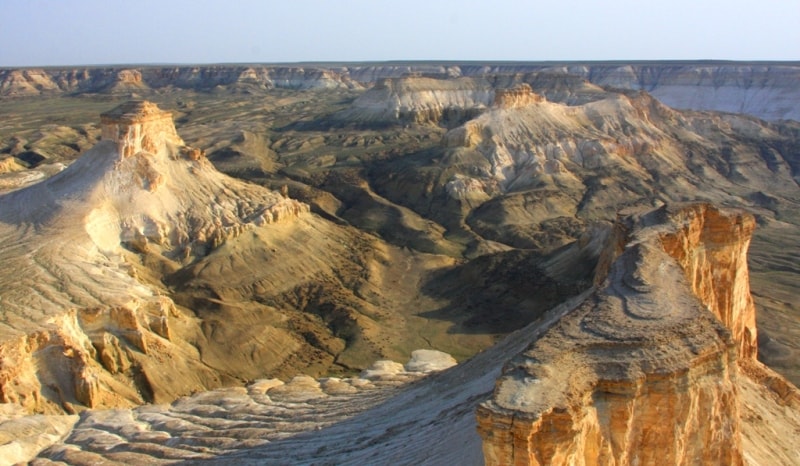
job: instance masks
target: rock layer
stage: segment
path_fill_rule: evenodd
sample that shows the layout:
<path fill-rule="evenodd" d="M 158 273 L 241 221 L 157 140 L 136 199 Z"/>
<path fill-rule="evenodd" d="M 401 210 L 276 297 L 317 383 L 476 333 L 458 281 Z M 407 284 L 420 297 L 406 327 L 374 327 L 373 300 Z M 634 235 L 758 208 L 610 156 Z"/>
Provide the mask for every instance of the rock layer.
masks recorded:
<path fill-rule="evenodd" d="M 476 115 L 491 105 L 494 99 L 494 91 L 488 82 L 480 79 L 463 79 L 445 80 L 415 75 L 400 78 L 379 80 L 373 87 L 354 101 L 350 109 L 338 115 L 337 119 L 350 123 L 391 124 L 400 122 L 407 123 L 437 123 L 444 120 L 451 121 L 461 121 Z"/>
<path fill-rule="evenodd" d="M 640 217 L 628 218 L 623 229 L 625 249 L 610 267 L 607 278 L 598 292 L 507 365 L 491 399 L 478 408 L 478 429 L 482 437 L 486 464 L 743 464 L 738 393 L 737 347 L 743 347 L 746 359 L 752 357 L 750 330 L 727 329 L 708 308 L 748 321 L 752 318 L 752 302 L 742 295 L 741 280 L 747 281 L 745 255 L 753 223 L 752 217 L 700 205 L 673 210 L 664 208 Z M 698 276 L 724 277 L 713 281 L 696 280 Z"/>
<path fill-rule="evenodd" d="M 495 96 L 494 105 L 498 107 L 504 108 L 523 107 L 535 103 L 543 101 L 543 97 L 533 92 L 533 91 L 530 85 L 526 83 L 522 83 L 512 88 L 500 89 L 496 89 Z"/>

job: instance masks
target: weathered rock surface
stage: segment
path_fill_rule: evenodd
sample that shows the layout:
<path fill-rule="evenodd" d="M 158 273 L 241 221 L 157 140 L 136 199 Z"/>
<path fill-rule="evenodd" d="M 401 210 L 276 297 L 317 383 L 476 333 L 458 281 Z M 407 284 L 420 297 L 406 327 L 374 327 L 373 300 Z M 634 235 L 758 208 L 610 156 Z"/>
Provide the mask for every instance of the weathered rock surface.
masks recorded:
<path fill-rule="evenodd" d="M 373 374 L 354 378 L 328 378 L 316 379 L 306 376 L 296 376 L 285 383 L 276 379 L 256 381 L 245 387 L 220 389 L 178 399 L 172 404 L 143 406 L 135 409 L 91 410 L 84 413 L 77 424 L 63 441 L 55 445 L 43 442 L 48 438 L 40 434 L 41 443 L 36 451 L 32 447 L 17 454 L 18 461 L 30 461 L 42 450 L 47 447 L 32 464 L 45 465 L 61 461 L 76 465 L 93 464 L 106 461 L 145 464 L 172 464 L 179 461 L 223 460 L 226 456 L 281 442 L 306 432 L 317 432 L 376 407 L 401 393 L 401 389 L 441 369 L 431 369 L 424 371 L 405 371 L 402 364 L 390 361 L 375 362 L 374 368 L 393 367 L 387 372 L 376 368 L 392 377 L 377 377 Z M 17 425 L 8 425 L 8 431 L 18 435 L 18 439 L 8 440 L 8 449 L 24 442 Z M 298 452 L 286 451 L 283 462 L 291 460 Z M 302 449 L 304 453 L 322 447 L 309 445 Z M 32 423 L 40 417 L 26 417 L 25 422 Z M 436 359 L 445 359 L 450 356 L 439 352 Z M 74 424 L 78 417 L 73 416 L 68 418 Z M 375 435 L 366 429 L 361 434 Z"/>
<path fill-rule="evenodd" d="M 376 82 L 374 86 L 354 101 L 350 109 L 338 115 L 337 118 L 349 123 L 389 124 L 401 122 L 426 123 L 437 123 L 442 120 L 460 121 L 476 115 L 491 105 L 494 99 L 494 90 L 488 81 L 468 78 L 445 80 L 413 75 L 407 77 L 392 79 L 384 79 Z"/>
<path fill-rule="evenodd" d="M 738 347 L 739 358 L 756 360 L 757 353 L 756 312 L 750 292 L 747 254 L 755 224 L 754 217 L 747 215 L 726 215 L 704 203 L 680 211 L 672 220 L 677 226 L 674 232 L 665 232 L 660 240 L 667 254 L 679 263 L 697 298 L 729 329 Z"/>
<path fill-rule="evenodd" d="M 182 398 L 169 405 L 159 404 L 130 409 L 87 410 L 63 441 L 54 443 L 49 433 L 26 453 L 47 447 L 31 464 L 94 464 L 105 462 L 159 464 L 208 461 L 218 464 L 308 463 L 435 464 L 550 464 L 686 464 L 796 464 L 799 455 L 790 432 L 800 429 L 800 391 L 750 357 L 739 361 L 737 340 L 693 290 L 689 265 L 668 253 L 676 237 L 686 238 L 683 246 L 707 253 L 682 252 L 696 258 L 697 270 L 710 270 L 717 266 L 737 267 L 736 261 L 719 261 L 719 257 L 736 258 L 747 240 L 749 216 L 701 205 L 664 208 L 619 220 L 615 237 L 601 236 L 610 260 L 605 283 L 549 311 L 543 317 L 466 362 L 421 380 L 420 362 L 447 361 L 447 355 L 420 349 L 405 366 L 389 361 L 378 362 L 358 378 L 313 378 L 299 375 L 285 382 L 274 379 L 257 380 L 244 388 L 221 389 Z M 710 282 L 705 296 L 735 296 L 735 280 Z M 730 236 L 720 234 L 728 227 Z"/>
<path fill-rule="evenodd" d="M 505 108 L 524 107 L 534 103 L 541 102 L 545 99 L 538 94 L 534 93 L 530 85 L 526 83 L 522 83 L 512 88 L 501 89 L 497 89 L 495 93 L 494 105 L 498 107 Z"/>
<path fill-rule="evenodd" d="M 721 211 L 707 205 L 696 205 L 675 210 L 663 208 L 624 223 L 623 237 L 611 242 L 625 245 L 600 289 L 506 366 L 491 399 L 478 408 L 478 428 L 482 437 L 486 464 L 743 464 L 754 460 L 755 453 L 743 453 L 740 385 L 743 374 L 737 361 L 749 368 L 756 365 L 750 332 L 755 332 L 752 302 L 746 289 L 747 269 L 744 259 L 754 220 L 749 216 Z"/>
<path fill-rule="evenodd" d="M 218 173 L 199 151 L 184 146 L 173 125 L 169 114 L 146 102 L 130 102 L 102 115 L 103 140 L 68 168 L 38 184 L 4 195 L 0 203 L 0 255 L 6 268 L 15 272 L 0 277 L 3 292 L 0 336 L 0 401 L 17 404 L 32 412 L 75 412 L 85 407 L 137 405 L 145 401 L 166 401 L 195 389 L 219 386 L 221 377 L 202 363 L 197 348 L 188 342 L 198 332 L 196 319 L 165 296 L 163 286 L 144 269 L 132 252 L 154 252 L 178 264 L 210 250 L 250 229 L 305 215 L 309 207 L 268 190 L 251 186 Z"/>
<path fill-rule="evenodd" d="M 74 415 L 29 415 L 18 405 L 6 403 L 0 405 L 0 461 L 4 464 L 15 464 L 29 461 L 46 448 L 65 439 L 80 416 Z"/>
<path fill-rule="evenodd" d="M 283 88 L 298 89 L 321 88 L 357 88 L 362 86 L 341 72 L 320 68 L 249 66 L 234 65 L 230 66 L 201 66 L 175 67 L 41 69 L 0 70 L 0 96 L 15 96 L 66 93 L 109 93 L 130 92 L 150 88 L 156 89 L 171 86 L 180 88 L 208 90 L 220 86 L 253 86 L 257 88 Z"/>

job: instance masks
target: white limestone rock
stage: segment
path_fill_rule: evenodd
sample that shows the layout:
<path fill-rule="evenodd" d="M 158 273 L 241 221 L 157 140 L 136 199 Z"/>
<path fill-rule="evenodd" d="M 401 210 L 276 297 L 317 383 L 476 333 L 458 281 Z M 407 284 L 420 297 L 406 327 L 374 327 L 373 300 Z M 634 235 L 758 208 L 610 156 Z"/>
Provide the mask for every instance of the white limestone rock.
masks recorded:
<path fill-rule="evenodd" d="M 441 371 L 457 365 L 457 361 L 449 354 L 439 351 L 434 350 L 420 349 L 412 352 L 411 358 L 404 366 L 406 371 L 411 372 L 422 372 L 424 373 Z"/>

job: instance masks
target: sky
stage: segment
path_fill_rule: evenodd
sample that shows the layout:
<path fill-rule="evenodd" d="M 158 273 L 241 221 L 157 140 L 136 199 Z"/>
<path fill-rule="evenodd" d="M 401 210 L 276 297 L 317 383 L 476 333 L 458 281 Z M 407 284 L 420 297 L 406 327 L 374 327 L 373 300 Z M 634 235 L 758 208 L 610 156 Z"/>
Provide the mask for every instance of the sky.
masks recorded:
<path fill-rule="evenodd" d="M 288 63 L 316 61 L 463 60 L 524 61 L 653 60 L 800 60 L 800 0 L 491 0 L 214 0 L 0 0 L 0 67 L 114 64 Z"/>

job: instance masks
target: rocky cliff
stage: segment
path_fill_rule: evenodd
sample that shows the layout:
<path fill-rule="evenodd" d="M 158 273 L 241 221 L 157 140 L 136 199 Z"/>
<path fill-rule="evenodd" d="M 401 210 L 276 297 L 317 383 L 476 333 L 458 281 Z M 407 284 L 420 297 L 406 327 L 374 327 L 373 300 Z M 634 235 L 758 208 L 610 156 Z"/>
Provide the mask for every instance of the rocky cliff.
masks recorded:
<path fill-rule="evenodd" d="M 721 211 L 706 204 L 664 209 L 624 220 L 613 243 L 625 244 L 597 292 L 507 364 L 490 400 L 478 407 L 478 428 L 483 440 L 484 457 L 487 464 L 743 464 L 740 378 L 745 377 L 736 361 L 750 368 L 754 363 L 754 310 L 746 283 L 748 274 L 744 259 L 754 223 L 752 217 L 740 213 Z"/>
<path fill-rule="evenodd" d="M 751 237 L 755 227 L 755 219 L 749 215 L 725 214 L 706 205 L 698 205 L 682 210 L 673 217 L 675 231 L 662 234 L 660 240 L 667 254 L 678 262 L 691 286 L 692 291 L 709 311 L 729 330 L 738 346 L 739 359 L 755 360 L 757 353 L 756 313 L 750 290 L 747 257 Z"/>
<path fill-rule="evenodd" d="M 355 100 L 350 109 L 337 116 L 338 119 L 348 122 L 382 124 L 403 123 L 437 123 L 443 120 L 459 121 L 475 116 L 492 104 L 494 97 L 494 90 L 488 82 L 482 79 L 460 78 L 446 80 L 416 75 L 406 77 L 381 79 L 368 91 Z"/>
<path fill-rule="evenodd" d="M 538 94 L 534 93 L 530 85 L 526 83 L 522 83 L 512 88 L 501 89 L 497 89 L 495 93 L 494 105 L 503 108 L 524 107 L 533 103 L 542 102 L 544 98 Z"/>

